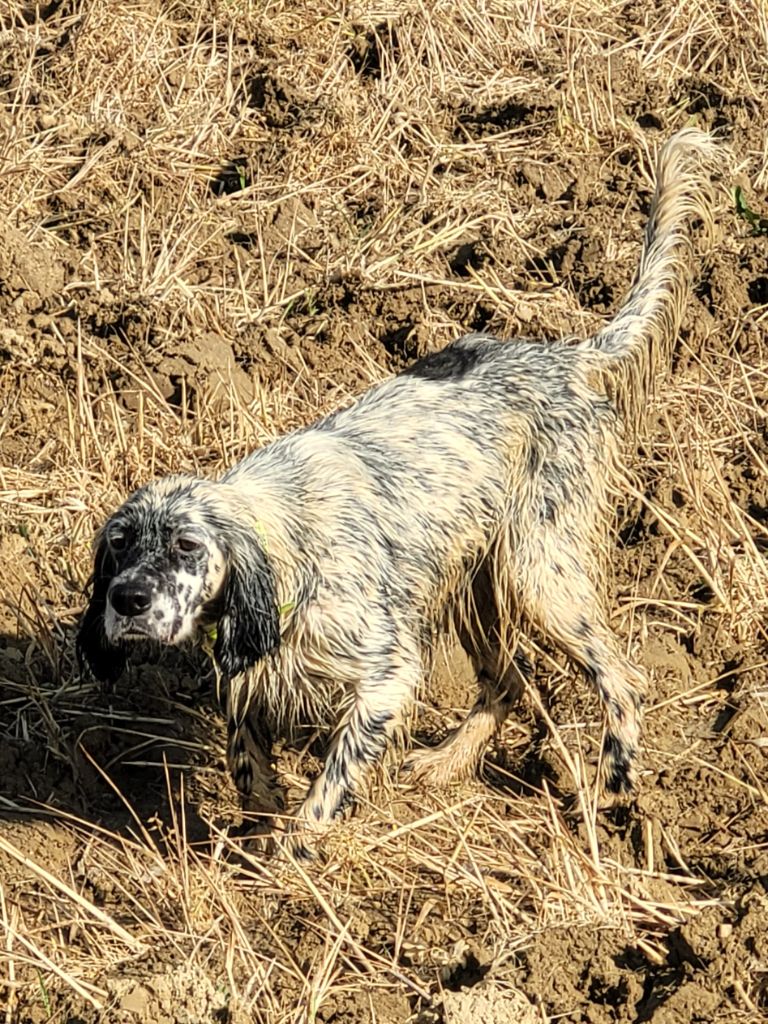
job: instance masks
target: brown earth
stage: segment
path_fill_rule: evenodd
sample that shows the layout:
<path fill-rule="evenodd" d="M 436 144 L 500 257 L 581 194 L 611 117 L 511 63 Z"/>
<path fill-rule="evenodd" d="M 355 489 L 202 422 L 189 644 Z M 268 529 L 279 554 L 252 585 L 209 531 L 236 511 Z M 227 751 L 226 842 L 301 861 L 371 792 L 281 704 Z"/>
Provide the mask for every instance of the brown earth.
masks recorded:
<path fill-rule="evenodd" d="M 765 787 L 768 672 L 766 613 L 768 230 L 755 216 L 768 212 L 768 22 L 764 6 L 747 0 L 593 3 L 444 3 L 341 4 L 55 0 L 47 5 L 0 2 L 0 667 L 0 1011 L 8 1022 L 335 1022 L 697 1022 L 758 1020 L 768 1016 L 768 804 Z M 488 757 L 482 780 L 433 794 L 383 775 L 353 816 L 332 830 L 319 863 L 299 872 L 247 847 L 227 828 L 241 818 L 224 769 L 222 720 L 205 658 L 189 651 L 134 665 L 111 693 L 79 675 L 72 649 L 94 527 L 139 483 L 172 469 L 214 473 L 252 448 L 358 393 L 370 382 L 469 329 L 530 336 L 585 335 L 615 310 L 632 277 L 650 196 L 652 155 L 671 131 L 690 122 L 728 136 L 736 160 L 723 185 L 741 184 L 748 214 L 725 195 L 712 252 L 701 256 L 670 379 L 653 408 L 637 460 L 638 490 L 618 508 L 611 591 L 614 626 L 651 675 L 639 798 L 628 807 L 595 814 L 590 787 L 600 734 L 598 706 L 586 683 L 544 649 L 537 652 L 535 683 Z M 437 741 L 473 701 L 468 669 L 451 653 L 420 708 L 418 739 Z M 277 750 L 279 771 L 294 797 L 317 766 L 316 750 Z"/>

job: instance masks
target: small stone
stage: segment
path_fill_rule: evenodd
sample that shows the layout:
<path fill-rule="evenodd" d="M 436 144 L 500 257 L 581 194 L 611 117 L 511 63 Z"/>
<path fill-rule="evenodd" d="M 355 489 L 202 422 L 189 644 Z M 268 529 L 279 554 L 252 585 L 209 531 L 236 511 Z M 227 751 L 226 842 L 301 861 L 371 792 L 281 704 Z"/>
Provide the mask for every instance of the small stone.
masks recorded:
<path fill-rule="evenodd" d="M 148 1004 L 150 998 L 150 994 L 147 989 L 139 985 L 137 985 L 123 996 L 120 1001 L 120 1007 L 123 1011 L 139 1014 L 144 1013 Z"/>

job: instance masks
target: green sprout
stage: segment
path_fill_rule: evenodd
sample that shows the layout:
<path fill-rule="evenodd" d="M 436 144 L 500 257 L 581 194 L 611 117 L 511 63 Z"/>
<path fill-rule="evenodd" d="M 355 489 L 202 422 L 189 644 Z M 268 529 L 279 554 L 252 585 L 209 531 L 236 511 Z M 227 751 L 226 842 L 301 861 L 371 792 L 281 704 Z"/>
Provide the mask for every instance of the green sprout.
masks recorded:
<path fill-rule="evenodd" d="M 762 217 L 753 212 L 749 207 L 744 197 L 743 191 L 740 186 L 736 186 L 734 190 L 734 199 L 737 214 L 751 226 L 753 236 L 762 235 L 768 235 L 768 218 Z"/>
<path fill-rule="evenodd" d="M 50 1018 L 52 1014 L 52 1009 L 50 997 L 42 972 L 37 967 L 36 970 L 41 997 L 46 1014 Z"/>

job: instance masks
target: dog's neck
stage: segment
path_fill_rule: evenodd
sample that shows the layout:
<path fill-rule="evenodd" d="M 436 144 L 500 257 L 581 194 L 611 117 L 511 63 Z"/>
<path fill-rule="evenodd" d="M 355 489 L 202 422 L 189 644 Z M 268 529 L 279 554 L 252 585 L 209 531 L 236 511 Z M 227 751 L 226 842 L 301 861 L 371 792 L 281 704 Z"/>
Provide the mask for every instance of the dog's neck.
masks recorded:
<path fill-rule="evenodd" d="M 302 533 L 306 533 L 294 510 L 280 508 L 280 502 L 271 496 L 265 487 L 259 486 L 258 500 L 244 506 L 243 513 L 269 563 L 275 581 L 277 606 L 280 613 L 281 621 L 287 619 L 300 601 L 306 597 L 310 581 L 315 576 L 315 568 L 307 559 L 303 562 L 295 556 L 304 546 L 301 542 Z"/>

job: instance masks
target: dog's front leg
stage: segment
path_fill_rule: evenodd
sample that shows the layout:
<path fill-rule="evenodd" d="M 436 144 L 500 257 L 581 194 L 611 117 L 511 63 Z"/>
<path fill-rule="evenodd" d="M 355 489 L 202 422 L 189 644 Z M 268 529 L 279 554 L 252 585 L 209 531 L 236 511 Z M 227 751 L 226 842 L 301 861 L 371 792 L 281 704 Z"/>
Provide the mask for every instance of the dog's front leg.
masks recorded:
<path fill-rule="evenodd" d="M 408 663 L 390 664 L 371 675 L 358 685 L 353 702 L 335 729 L 323 769 L 311 786 L 305 799 L 298 810 L 285 839 L 285 847 L 292 856 L 300 858 L 312 857 L 308 833 L 321 831 L 348 805 L 370 766 L 381 760 L 389 739 L 401 723 L 404 709 L 411 699 L 420 679 L 421 666 L 417 658 Z"/>

